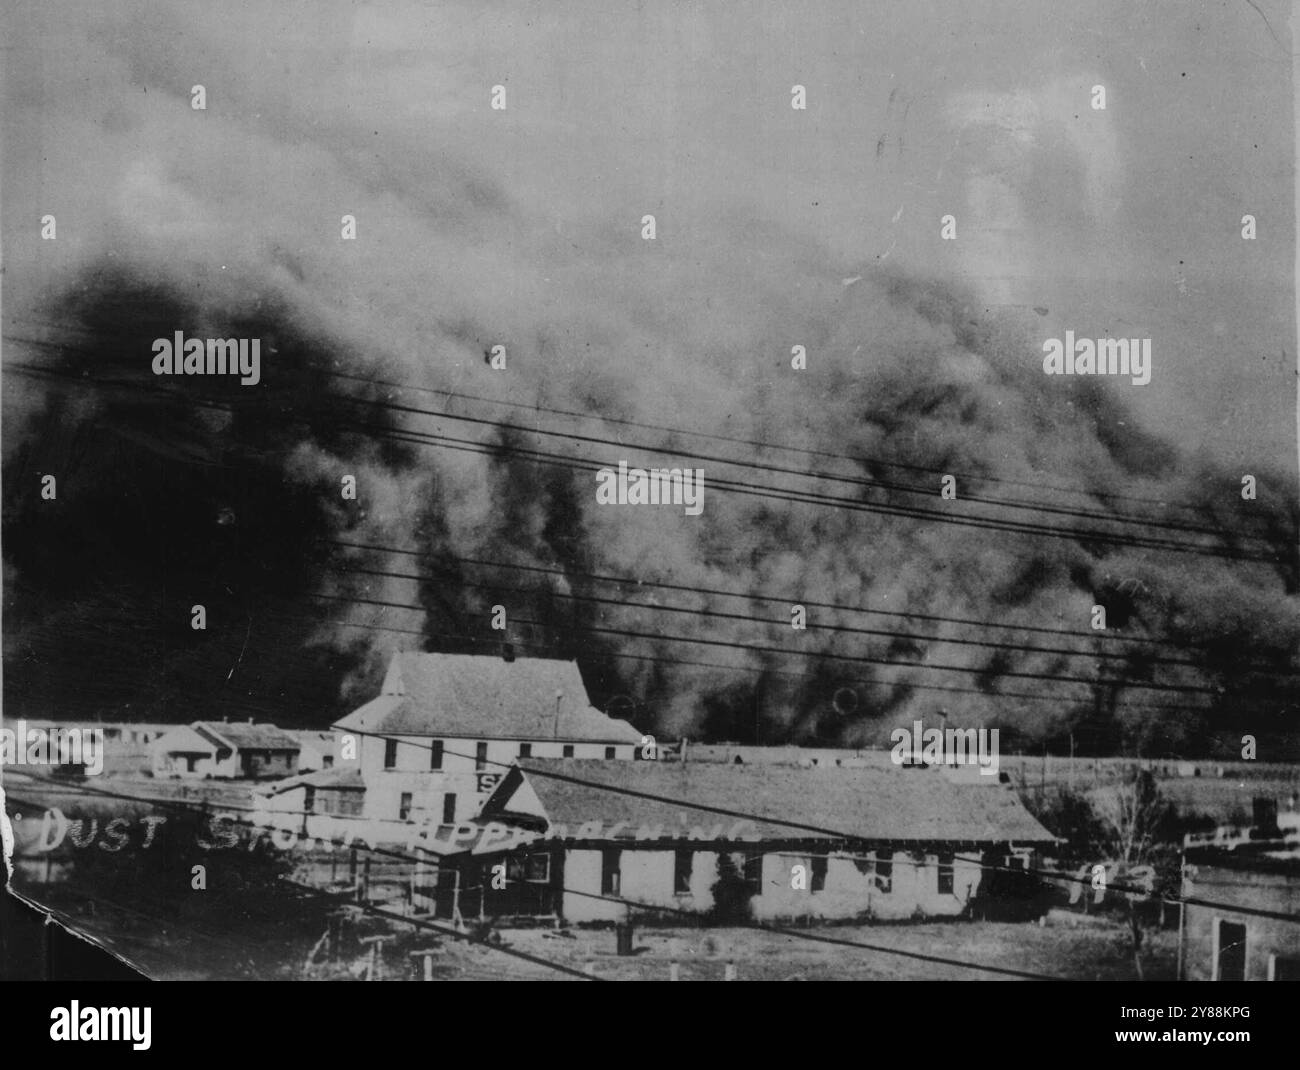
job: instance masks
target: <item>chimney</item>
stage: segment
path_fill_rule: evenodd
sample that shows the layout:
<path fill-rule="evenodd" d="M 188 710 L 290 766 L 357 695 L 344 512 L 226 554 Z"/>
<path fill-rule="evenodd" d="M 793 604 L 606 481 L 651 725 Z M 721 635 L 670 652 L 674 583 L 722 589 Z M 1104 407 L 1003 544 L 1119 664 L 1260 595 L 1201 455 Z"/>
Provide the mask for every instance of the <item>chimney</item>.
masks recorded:
<path fill-rule="evenodd" d="M 251 715 L 248 719 L 248 724 L 251 724 L 250 725 L 254 723 L 254 719 Z"/>
<path fill-rule="evenodd" d="M 505 662 L 513 662 L 515 659 L 513 644 L 509 642 L 502 642 L 502 657 Z"/>

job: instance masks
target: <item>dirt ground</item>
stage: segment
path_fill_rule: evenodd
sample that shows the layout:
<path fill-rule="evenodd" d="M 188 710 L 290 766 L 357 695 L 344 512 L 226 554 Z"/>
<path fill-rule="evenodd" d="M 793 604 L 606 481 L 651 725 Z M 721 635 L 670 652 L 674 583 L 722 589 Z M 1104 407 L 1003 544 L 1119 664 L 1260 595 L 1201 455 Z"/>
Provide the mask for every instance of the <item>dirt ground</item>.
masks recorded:
<path fill-rule="evenodd" d="M 618 957 L 613 931 L 575 931 L 567 937 L 536 930 L 509 930 L 501 935 L 510 946 L 564 963 L 608 980 L 669 980 L 676 961 L 680 980 L 724 980 L 728 963 L 735 965 L 736 980 L 1010 979 L 984 970 L 916 960 L 887 951 L 905 951 L 968 963 L 1079 980 L 1136 979 L 1127 930 L 1115 922 L 1102 921 L 1079 926 L 1052 924 L 1043 927 L 1030 923 L 919 923 L 828 927 L 799 930 L 801 937 L 749 929 L 643 929 L 635 932 L 633 957 Z M 1175 971 L 1177 932 L 1148 933 L 1143 965 L 1146 979 L 1171 979 Z M 881 951 L 819 942 L 801 936 L 822 937 L 871 945 Z M 509 970 L 538 969 L 521 962 Z M 466 951 L 487 954 L 477 947 Z"/>

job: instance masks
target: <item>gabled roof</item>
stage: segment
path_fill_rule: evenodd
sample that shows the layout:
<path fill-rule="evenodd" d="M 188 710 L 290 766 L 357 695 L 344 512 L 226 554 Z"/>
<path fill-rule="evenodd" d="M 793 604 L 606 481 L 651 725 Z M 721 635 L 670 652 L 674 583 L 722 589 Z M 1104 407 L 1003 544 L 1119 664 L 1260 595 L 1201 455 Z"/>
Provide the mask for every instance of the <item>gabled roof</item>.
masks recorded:
<path fill-rule="evenodd" d="M 244 722 L 195 722 L 191 727 L 202 734 L 214 737 L 225 745 L 241 749 L 300 750 L 299 742 L 286 732 L 271 724 L 251 724 Z"/>
<path fill-rule="evenodd" d="M 153 746 L 163 753 L 209 754 L 215 752 L 222 744 L 191 726 L 181 725 L 172 728 L 153 741 Z"/>
<path fill-rule="evenodd" d="M 690 801 L 753 816 L 744 834 L 773 840 L 852 839 L 864 841 L 956 843 L 1053 843 L 1056 839 L 1025 809 L 1013 787 L 990 777 L 985 782 L 948 776 L 943 769 L 855 768 L 802 769 L 775 765 L 737 765 L 651 761 L 617 762 L 541 759 L 520 761 L 482 808 L 483 821 L 506 814 L 523 775 L 552 827 L 563 824 L 571 837 L 582 824 L 600 821 L 606 828 L 623 821 L 628 838 L 640 827 L 662 825 L 667 835 L 695 827 L 735 828 L 738 818 L 682 805 Z M 623 790 L 665 797 L 667 801 L 626 794 Z M 797 828 L 768 818 L 812 827 Z"/>
<path fill-rule="evenodd" d="M 477 655 L 429 653 L 400 653 L 393 657 L 380 696 L 340 720 L 335 727 L 388 735 L 401 735 L 612 743 L 640 743 L 642 734 L 626 721 L 611 718 L 592 708 L 576 662 L 522 657 L 512 661 Z"/>

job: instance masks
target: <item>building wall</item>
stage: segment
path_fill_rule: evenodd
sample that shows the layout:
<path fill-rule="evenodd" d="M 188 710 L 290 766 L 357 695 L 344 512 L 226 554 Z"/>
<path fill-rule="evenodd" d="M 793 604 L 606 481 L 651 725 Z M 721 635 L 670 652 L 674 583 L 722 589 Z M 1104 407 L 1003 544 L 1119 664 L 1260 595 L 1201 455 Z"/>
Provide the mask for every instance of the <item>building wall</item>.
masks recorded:
<path fill-rule="evenodd" d="M 224 778 L 233 778 L 239 775 L 237 764 L 237 752 L 228 755 L 223 760 L 219 761 L 212 757 L 206 757 L 196 760 L 192 771 L 187 769 L 187 761 L 185 756 L 155 752 L 154 769 L 156 776 L 176 776 L 189 779 L 201 779 L 205 777 Z"/>
<path fill-rule="evenodd" d="M 461 772 L 456 773 L 381 771 L 367 776 L 363 815 L 374 820 L 401 821 L 402 794 L 411 795 L 411 805 L 405 820 L 412 824 L 444 824 L 444 797 L 455 795 L 451 820 L 456 823 L 476 817 L 491 788 L 486 786 L 480 793 L 478 774 Z"/>
<path fill-rule="evenodd" d="M 612 744 L 581 742 L 567 744 L 563 741 L 539 740 L 485 740 L 469 737 L 440 737 L 444 746 L 442 772 L 476 772 L 476 747 L 479 742 L 487 742 L 487 765 L 480 771 L 502 773 L 520 757 L 520 742 L 531 743 L 533 758 L 562 758 L 565 745 L 574 746 L 574 758 L 605 759 L 607 747 L 614 746 L 616 760 L 632 760 L 637 745 L 633 743 Z M 430 772 L 430 747 L 436 737 L 422 736 L 394 736 L 398 742 L 395 767 L 397 771 Z M 363 776 L 384 772 L 385 738 L 366 735 L 358 738 Z M 340 738 L 347 734 L 341 731 Z"/>
<path fill-rule="evenodd" d="M 1300 960 L 1300 923 L 1233 913 L 1220 908 L 1185 904 L 1183 923 L 1183 972 L 1186 980 L 1215 980 L 1215 931 L 1219 919 L 1246 927 L 1245 980 L 1268 980 L 1270 955 Z M 1228 904 L 1293 914 L 1300 912 L 1300 875 L 1264 874 L 1243 869 L 1197 864 L 1195 878 L 1184 885 L 1185 894 Z"/>
<path fill-rule="evenodd" d="M 405 842 L 415 829 L 414 823 L 368 819 L 363 813 L 354 815 L 338 811 L 342 804 L 335 802 L 336 812 L 315 812 L 328 795 L 337 800 L 344 796 L 361 794 L 356 792 L 344 792 L 333 789 L 317 789 L 313 814 L 305 814 L 305 785 L 299 785 L 294 788 L 271 795 L 254 794 L 254 809 L 249 818 L 256 827 L 293 834 L 298 838 L 323 841 L 327 845 L 339 840 L 346 844 L 358 839 L 370 844 Z"/>
<path fill-rule="evenodd" d="M 157 777 L 201 778 L 213 768 L 211 758 L 199 758 L 195 760 L 193 770 L 189 769 L 188 755 L 172 754 L 157 750 L 152 755 L 153 774 Z"/>
<path fill-rule="evenodd" d="M 488 740 L 485 768 L 476 770 L 476 738 L 445 737 L 441 770 L 430 770 L 432 737 L 394 737 L 398 742 L 393 769 L 385 768 L 386 739 L 373 736 L 358 737 L 361 769 L 367 788 L 364 815 L 377 819 L 397 819 L 403 793 L 411 793 L 415 816 L 411 820 L 443 822 L 443 795 L 456 794 L 454 822 L 474 818 L 511 763 L 519 758 L 520 740 Z M 614 746 L 616 760 L 633 760 L 636 744 L 574 743 L 574 758 L 603 759 L 609 746 Z M 532 758 L 561 758 L 564 742 L 532 741 Z M 340 760 L 339 766 L 350 764 Z"/>
<path fill-rule="evenodd" d="M 258 747 L 238 751 L 237 775 L 242 777 L 277 778 L 281 779 L 293 775 L 297 772 L 298 752 L 288 751 L 267 751 Z"/>
<path fill-rule="evenodd" d="M 789 852 L 764 852 L 762 862 L 761 893 L 749 899 L 754 920 L 775 920 L 808 917 L 826 919 L 864 917 L 895 919 L 958 916 L 978 888 L 981 871 L 976 863 L 953 861 L 953 892 L 938 893 L 938 854 L 894 853 L 890 879 L 878 878 L 875 862 L 835 856 L 827 860 L 825 887 L 813 892 L 812 861 L 808 855 Z M 649 849 L 624 847 L 620 856 L 620 896 L 638 902 L 706 913 L 713 907 L 712 886 L 717 880 L 717 851 L 694 851 L 689 895 L 674 892 L 675 850 L 661 848 Z M 566 853 L 565 876 L 564 917 L 573 922 L 618 921 L 625 915 L 622 904 L 573 892 L 601 894 L 602 852 L 598 849 L 573 849 Z M 804 865 L 804 889 L 792 888 L 794 865 Z M 744 852 L 731 852 L 739 868 Z"/>
<path fill-rule="evenodd" d="M 325 753 L 315 744 L 302 744 L 299 750 L 297 768 L 300 773 L 312 772 L 325 768 Z"/>

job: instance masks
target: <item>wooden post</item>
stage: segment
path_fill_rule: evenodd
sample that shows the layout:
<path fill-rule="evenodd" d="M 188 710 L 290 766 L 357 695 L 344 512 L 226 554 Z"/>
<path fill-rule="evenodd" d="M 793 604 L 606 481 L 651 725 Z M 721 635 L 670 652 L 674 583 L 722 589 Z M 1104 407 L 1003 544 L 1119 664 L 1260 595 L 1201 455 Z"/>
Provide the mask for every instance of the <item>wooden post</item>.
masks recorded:
<path fill-rule="evenodd" d="M 370 962 L 367 967 L 367 980 L 381 980 L 383 968 L 382 953 L 383 942 L 391 937 L 385 935 L 361 938 L 361 942 L 370 944 L 371 950 Z"/>

